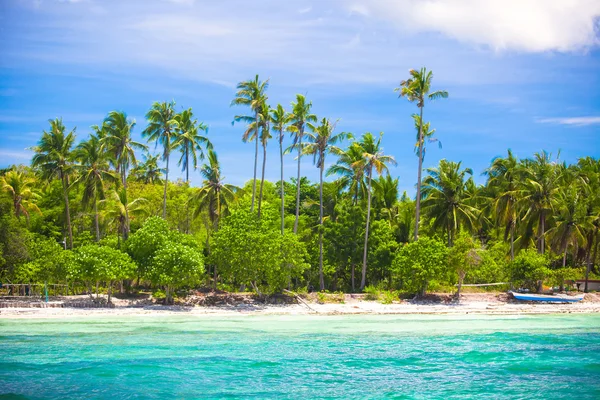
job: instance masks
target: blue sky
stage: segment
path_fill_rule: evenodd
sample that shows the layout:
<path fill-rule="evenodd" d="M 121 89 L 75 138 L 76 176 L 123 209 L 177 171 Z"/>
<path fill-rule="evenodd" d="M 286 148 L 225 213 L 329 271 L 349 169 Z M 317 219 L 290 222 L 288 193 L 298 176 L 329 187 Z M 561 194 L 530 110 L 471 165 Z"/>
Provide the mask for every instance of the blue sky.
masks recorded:
<path fill-rule="evenodd" d="M 253 145 L 240 142 L 244 126 L 231 124 L 234 115 L 247 111 L 229 106 L 237 82 L 259 75 L 270 79 L 269 98 L 272 105 L 280 103 L 288 107 L 297 92 L 307 95 L 317 116 L 340 120 L 336 128 L 356 134 L 384 132 L 384 151 L 396 157 L 398 164 L 390 173 L 400 177 L 400 188 L 413 194 L 418 160 L 413 152 L 415 136 L 411 114 L 418 109 L 392 91 L 412 68 L 426 67 L 434 71 L 434 89 L 446 89 L 451 97 L 425 105 L 425 118 L 436 130 L 443 149 L 432 146 L 427 152 L 425 168 L 435 165 L 443 157 L 473 168 L 477 180 L 492 158 L 511 149 L 522 158 L 544 149 L 571 163 L 584 156 L 600 157 L 600 1 L 594 0 L 376 0 L 228 1 L 174 0 L 140 1 L 60 0 L 0 1 L 0 167 L 28 162 L 32 153 L 25 149 L 34 145 L 51 118 L 62 117 L 68 128 L 76 126 L 79 140 L 89 135 L 91 125 L 100 124 L 109 110 L 122 110 L 137 121 L 136 137 L 146 125 L 143 116 L 153 101 L 175 100 L 179 109 L 192 107 L 197 118 L 206 123 L 229 183 L 240 184 L 252 177 Z M 275 141 L 269 145 L 267 179 L 278 179 L 277 147 Z M 308 158 L 302 162 L 303 174 L 316 181 L 319 174 Z M 285 162 L 286 176 L 295 176 L 295 160 L 289 155 Z M 200 184 L 199 173 L 193 173 L 192 183 Z"/>

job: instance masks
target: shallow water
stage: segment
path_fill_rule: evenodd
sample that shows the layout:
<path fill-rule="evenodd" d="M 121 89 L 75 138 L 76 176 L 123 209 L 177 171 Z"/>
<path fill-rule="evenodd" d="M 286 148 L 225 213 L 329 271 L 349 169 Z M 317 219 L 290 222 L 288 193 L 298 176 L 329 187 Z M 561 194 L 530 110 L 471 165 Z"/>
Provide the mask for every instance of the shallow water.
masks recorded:
<path fill-rule="evenodd" d="M 168 398 L 354 398 L 358 399 L 459 398 L 563 398 L 600 399 L 600 315 L 505 316 L 242 316 L 236 317 L 196 316 L 106 317 L 70 319 L 0 320 L 0 394 L 0 399 L 13 398 L 43 399 Z"/>

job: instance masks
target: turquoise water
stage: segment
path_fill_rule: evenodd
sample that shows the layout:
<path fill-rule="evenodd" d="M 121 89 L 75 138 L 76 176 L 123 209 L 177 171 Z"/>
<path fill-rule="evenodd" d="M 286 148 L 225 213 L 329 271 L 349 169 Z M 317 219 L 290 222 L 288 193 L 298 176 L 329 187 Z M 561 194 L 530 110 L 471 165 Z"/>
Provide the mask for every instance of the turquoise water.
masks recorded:
<path fill-rule="evenodd" d="M 600 315 L 508 316 L 274 316 L 201 317 L 179 315 L 171 316 L 102 317 L 71 319 L 22 320 L 0 320 L 0 399 L 80 399 L 254 398 L 259 399 L 282 398 L 402 399 L 417 398 L 535 398 L 556 399 L 561 398 L 600 399 Z"/>

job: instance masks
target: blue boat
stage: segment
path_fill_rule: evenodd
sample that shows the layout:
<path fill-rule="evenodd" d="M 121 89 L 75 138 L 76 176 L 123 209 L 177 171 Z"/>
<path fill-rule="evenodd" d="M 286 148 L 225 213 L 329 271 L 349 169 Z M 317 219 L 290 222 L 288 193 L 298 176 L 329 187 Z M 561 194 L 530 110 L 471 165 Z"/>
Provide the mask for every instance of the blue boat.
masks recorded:
<path fill-rule="evenodd" d="M 547 302 L 560 303 L 570 303 L 579 302 L 583 300 L 585 294 L 580 294 L 573 296 L 560 294 L 558 295 L 544 295 L 524 293 L 510 292 L 515 299 L 523 301 Z"/>

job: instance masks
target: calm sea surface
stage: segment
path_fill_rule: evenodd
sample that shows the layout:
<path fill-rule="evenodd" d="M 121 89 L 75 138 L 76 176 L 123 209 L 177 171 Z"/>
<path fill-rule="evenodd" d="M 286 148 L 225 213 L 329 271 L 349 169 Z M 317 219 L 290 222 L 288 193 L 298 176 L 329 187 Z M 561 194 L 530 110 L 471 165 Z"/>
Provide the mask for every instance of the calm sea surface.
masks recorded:
<path fill-rule="evenodd" d="M 312 399 L 316 398 L 365 399 L 488 398 L 600 399 L 600 315 L 510 316 L 272 316 L 201 317 L 200 316 L 109 317 L 32 320 L 0 320 L 0 399 L 65 399 L 276 398 Z"/>

